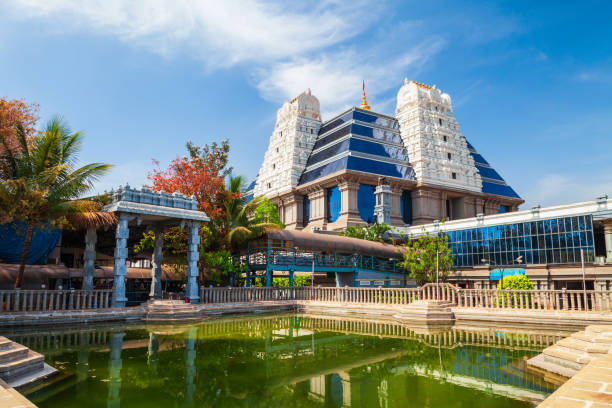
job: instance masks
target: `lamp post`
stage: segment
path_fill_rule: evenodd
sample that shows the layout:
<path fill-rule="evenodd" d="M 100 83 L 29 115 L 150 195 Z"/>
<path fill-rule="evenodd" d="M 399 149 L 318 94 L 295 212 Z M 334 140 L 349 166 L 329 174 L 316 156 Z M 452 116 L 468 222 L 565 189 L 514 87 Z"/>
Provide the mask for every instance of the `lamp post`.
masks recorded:
<path fill-rule="evenodd" d="M 482 258 L 481 261 L 490 266 L 492 265 L 495 266 L 502 266 L 500 265 L 490 261 L 490 259 Z M 523 255 L 521 255 L 514 259 L 515 264 L 516 263 L 521 264 L 523 260 Z M 503 272 L 504 274 L 503 268 L 500 272 L 500 288 L 503 289 Z"/>

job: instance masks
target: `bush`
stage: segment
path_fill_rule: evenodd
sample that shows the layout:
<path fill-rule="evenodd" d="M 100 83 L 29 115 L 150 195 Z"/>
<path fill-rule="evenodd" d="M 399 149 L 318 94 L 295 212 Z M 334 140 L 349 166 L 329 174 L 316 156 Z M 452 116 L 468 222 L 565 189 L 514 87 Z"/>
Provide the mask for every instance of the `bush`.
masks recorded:
<path fill-rule="evenodd" d="M 294 287 L 301 286 L 311 286 L 311 277 L 307 275 L 294 275 Z M 289 287 L 289 277 L 273 277 L 273 287 Z M 261 287 L 265 285 L 265 277 L 259 277 L 255 279 L 254 286 Z"/>
<path fill-rule="evenodd" d="M 532 282 L 524 275 L 513 275 L 515 276 L 503 277 L 503 289 L 501 285 L 502 281 L 500 280 L 497 285 L 497 289 L 525 290 L 533 290 L 534 286 Z"/>

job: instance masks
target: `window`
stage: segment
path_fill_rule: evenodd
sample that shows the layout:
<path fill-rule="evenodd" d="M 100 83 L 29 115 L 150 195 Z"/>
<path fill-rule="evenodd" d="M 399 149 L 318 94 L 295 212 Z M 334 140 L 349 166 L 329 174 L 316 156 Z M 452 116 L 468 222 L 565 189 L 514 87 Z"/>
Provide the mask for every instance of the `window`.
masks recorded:
<path fill-rule="evenodd" d="M 375 189 L 375 186 L 360 184 L 357 194 L 357 203 L 359 215 L 365 222 L 370 223 L 374 223 L 375 221 L 374 213 L 375 201 L 376 198 L 374 193 Z"/>
<path fill-rule="evenodd" d="M 341 209 L 341 193 L 338 186 L 327 189 L 327 218 L 329 222 L 335 222 L 339 218 Z"/>
<path fill-rule="evenodd" d="M 449 161 L 452 160 L 452 156 L 451 153 L 447 153 L 447 157 Z"/>
<path fill-rule="evenodd" d="M 283 131 L 281 129 L 280 133 L 280 137 L 284 136 L 283 135 Z"/>
<path fill-rule="evenodd" d="M 279 152 L 279 148 L 277 146 L 276 150 L 277 154 Z"/>
<path fill-rule="evenodd" d="M 442 125 L 442 119 L 439 119 L 439 124 Z"/>
<path fill-rule="evenodd" d="M 452 179 L 457 179 L 457 174 L 456 172 L 453 172 L 451 173 Z"/>
<path fill-rule="evenodd" d="M 448 140 L 447 136 L 443 136 L 443 141 L 446 142 L 447 142 L 447 138 Z"/>
<path fill-rule="evenodd" d="M 272 166 L 274 171 L 275 168 L 276 170 L 276 165 L 274 162 Z"/>
<path fill-rule="evenodd" d="M 267 187 L 270 188 L 271 188 L 271 183 L 267 183 Z"/>
<path fill-rule="evenodd" d="M 310 219 L 310 201 L 308 195 L 303 196 L 303 217 L 302 215 L 303 222 L 303 226 L 305 226 L 309 223 Z"/>
<path fill-rule="evenodd" d="M 310 134 L 313 134 L 313 130 L 312 127 L 310 130 Z"/>
<path fill-rule="evenodd" d="M 402 219 L 405 224 L 412 224 L 412 208 L 411 191 L 403 191 L 401 198 L 401 213 Z"/>

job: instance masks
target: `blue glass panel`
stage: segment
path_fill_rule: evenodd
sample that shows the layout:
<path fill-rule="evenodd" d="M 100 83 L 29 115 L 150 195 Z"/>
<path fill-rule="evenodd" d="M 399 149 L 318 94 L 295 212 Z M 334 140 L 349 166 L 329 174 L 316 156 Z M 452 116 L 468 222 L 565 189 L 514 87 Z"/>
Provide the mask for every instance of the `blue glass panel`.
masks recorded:
<path fill-rule="evenodd" d="M 347 168 L 349 169 L 371 173 L 379 175 L 415 180 L 415 173 L 412 167 L 394 164 L 381 162 L 374 160 L 360 158 L 353 156 L 349 157 Z"/>
<path fill-rule="evenodd" d="M 489 164 L 480 154 L 476 153 L 470 153 L 472 156 L 476 164 L 477 163 L 484 164 L 489 165 Z"/>
<path fill-rule="evenodd" d="M 349 125 L 331 133 L 324 137 L 317 140 L 314 145 L 313 150 L 318 149 L 330 143 L 347 135 L 351 132 L 351 126 Z"/>
<path fill-rule="evenodd" d="M 341 194 L 338 185 L 327 190 L 327 198 L 328 220 L 330 222 L 335 222 L 340 215 L 341 207 Z"/>
<path fill-rule="evenodd" d="M 363 140 L 357 139 L 350 139 L 350 150 L 355 151 L 376 155 L 383 157 L 390 158 L 403 161 L 408 161 L 408 156 L 407 152 L 405 148 L 395 147 L 378 143 L 372 142 L 368 142 Z"/>
<path fill-rule="evenodd" d="M 310 202 L 309 198 L 306 194 L 303 198 L 303 225 L 307 225 L 309 223 L 310 217 Z"/>
<path fill-rule="evenodd" d="M 412 206 L 411 191 L 403 191 L 401 198 L 401 215 L 404 223 L 408 224 L 412 224 Z M 455 241 L 452 237 L 450 241 Z"/>
<path fill-rule="evenodd" d="M 311 154 L 308 160 L 306 165 L 309 166 L 328 159 L 336 155 L 345 151 L 349 150 L 350 142 L 349 138 L 339 143 L 334 144 L 325 149 L 314 154 Z"/>
<path fill-rule="evenodd" d="M 341 170 L 347 168 L 348 157 L 344 157 L 342 158 L 315 169 L 308 172 L 303 173 L 300 179 L 300 184 L 304 184 L 336 172 Z"/>
<path fill-rule="evenodd" d="M 333 129 L 334 128 L 339 126 L 351 120 L 352 120 L 352 112 L 348 112 L 348 113 L 323 125 L 320 129 L 319 134 L 323 134 Z"/>
<path fill-rule="evenodd" d="M 468 141 L 466 140 L 467 145 L 468 149 L 470 149 L 475 150 L 475 149 L 472 144 Z"/>
<path fill-rule="evenodd" d="M 375 197 L 374 192 L 375 186 L 360 184 L 357 194 L 358 209 L 360 217 L 366 222 L 370 224 L 375 222 L 374 212 L 375 202 Z"/>
<path fill-rule="evenodd" d="M 493 169 L 489 167 L 485 167 L 477 165 L 476 163 L 476 168 L 477 168 L 481 176 L 486 178 L 503 181 L 503 178 Z"/>
<path fill-rule="evenodd" d="M 498 208 L 498 213 L 507 213 L 508 211 L 509 210 L 507 205 L 500 205 L 499 210 Z"/>
<path fill-rule="evenodd" d="M 486 193 L 495 194 L 503 196 L 519 198 L 521 197 L 509 186 L 483 181 L 482 184 L 482 191 Z"/>

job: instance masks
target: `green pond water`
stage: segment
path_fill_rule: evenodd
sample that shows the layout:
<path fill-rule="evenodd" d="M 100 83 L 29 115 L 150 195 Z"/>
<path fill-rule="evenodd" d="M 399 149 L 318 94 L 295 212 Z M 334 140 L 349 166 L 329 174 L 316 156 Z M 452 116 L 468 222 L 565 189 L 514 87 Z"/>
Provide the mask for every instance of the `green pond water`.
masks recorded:
<path fill-rule="evenodd" d="M 190 325 L 117 326 L 82 329 L 43 329 L 36 332 L 1 333 L 44 354 L 48 363 L 61 371 L 43 383 L 22 392 L 40 408 L 103 407 L 455 407 L 532 407 L 557 387 L 525 369 L 525 360 L 554 340 L 553 336 L 534 346 L 527 334 L 480 329 L 472 332 L 454 327 L 444 331 L 409 328 L 393 323 L 352 320 L 301 315 L 267 315 L 218 319 Z"/>

